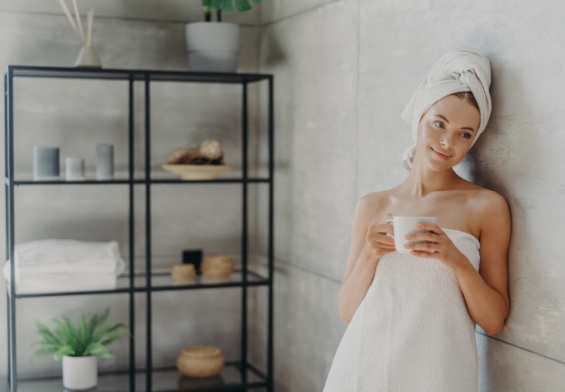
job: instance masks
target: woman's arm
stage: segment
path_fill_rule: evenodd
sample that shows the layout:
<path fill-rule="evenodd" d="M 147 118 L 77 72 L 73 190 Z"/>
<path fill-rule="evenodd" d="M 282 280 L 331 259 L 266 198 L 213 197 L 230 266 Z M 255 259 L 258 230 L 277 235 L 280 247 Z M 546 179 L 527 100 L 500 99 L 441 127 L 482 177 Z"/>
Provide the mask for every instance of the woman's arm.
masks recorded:
<path fill-rule="evenodd" d="M 494 335 L 502 330 L 509 311 L 510 305 L 508 290 L 508 250 L 511 232 L 511 223 L 508 205 L 503 197 L 493 192 L 488 192 L 481 218 L 480 253 L 481 257 L 480 272 L 476 271 L 469 263 L 463 263 L 455 270 L 469 313 L 474 321 L 485 330 L 488 335 Z"/>
<path fill-rule="evenodd" d="M 364 298 L 373 279 L 378 261 L 383 254 L 394 251 L 394 241 L 385 233 L 392 233 L 392 225 L 385 224 L 369 225 L 370 219 L 375 216 L 376 211 L 369 207 L 368 195 L 358 201 L 353 219 L 349 254 L 344 275 L 338 297 L 340 319 L 348 325 L 354 314 Z"/>

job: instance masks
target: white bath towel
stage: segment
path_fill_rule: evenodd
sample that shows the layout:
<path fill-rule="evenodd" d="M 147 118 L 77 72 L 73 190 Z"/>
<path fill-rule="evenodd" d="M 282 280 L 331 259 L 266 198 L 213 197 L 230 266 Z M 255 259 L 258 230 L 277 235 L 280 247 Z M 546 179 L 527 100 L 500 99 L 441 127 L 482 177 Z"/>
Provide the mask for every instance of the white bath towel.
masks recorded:
<path fill-rule="evenodd" d="M 435 102 L 449 95 L 461 92 L 472 92 L 478 104 L 480 112 L 480 126 L 473 143 L 473 145 L 486 127 L 492 108 L 491 98 L 489 90 L 491 81 L 491 69 L 489 60 L 481 54 L 469 51 L 453 51 L 447 53 L 438 59 L 411 98 L 401 115 L 403 119 L 411 123 L 413 140 L 417 141 L 417 129 L 420 119 Z M 404 151 L 403 162 L 404 166 L 407 170 L 411 169 L 414 157 L 415 144 Z"/>
<path fill-rule="evenodd" d="M 99 273 L 95 274 L 91 273 L 84 273 L 70 272 L 64 273 L 60 272 L 54 273 L 48 273 L 28 271 L 24 271 L 19 273 L 16 279 L 16 294 L 44 293 L 101 290 L 109 290 L 117 288 L 117 274 Z M 7 283 L 10 284 L 10 262 L 8 261 L 5 265 L 3 272 Z"/>
<path fill-rule="evenodd" d="M 18 244 L 16 245 L 14 253 L 15 259 L 16 273 L 28 271 L 51 273 L 82 272 L 119 274 L 123 272 L 125 264 L 120 255 L 117 241 L 103 242 L 95 242 L 71 240 L 48 239 Z"/>
<path fill-rule="evenodd" d="M 456 276 L 453 270 L 438 260 L 419 258 L 411 255 L 394 252 L 384 255 L 378 263 L 372 283 L 346 330 L 338 349 L 325 385 L 324 392 L 478 392 L 478 366 L 475 336 L 475 324 L 469 314 Z M 480 242 L 471 234 L 455 230 L 443 229 L 457 248 L 466 256 L 476 270 L 480 269 Z"/>
<path fill-rule="evenodd" d="M 14 248 L 15 280 L 18 293 L 52 291 L 67 291 L 99 289 L 108 289 L 116 286 L 116 277 L 125 271 L 125 263 L 120 256 L 118 244 L 114 241 L 108 242 L 94 242 L 70 240 L 49 239 L 18 244 Z M 5 264 L 3 272 L 5 278 L 9 283 L 11 274 L 10 261 Z"/>

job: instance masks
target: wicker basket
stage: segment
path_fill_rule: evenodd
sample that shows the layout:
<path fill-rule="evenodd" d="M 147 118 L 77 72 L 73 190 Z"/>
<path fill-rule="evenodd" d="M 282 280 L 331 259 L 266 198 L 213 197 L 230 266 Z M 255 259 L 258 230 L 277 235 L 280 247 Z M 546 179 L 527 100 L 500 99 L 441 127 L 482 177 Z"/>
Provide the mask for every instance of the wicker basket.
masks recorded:
<path fill-rule="evenodd" d="M 192 346 L 188 347 L 185 347 L 177 359 L 177 367 L 181 374 L 186 376 L 199 378 L 210 377 L 217 375 L 223 370 L 224 364 L 224 358 L 219 348 L 211 346 Z"/>
<path fill-rule="evenodd" d="M 176 264 L 172 266 L 171 273 L 173 280 L 182 281 L 191 280 L 195 278 L 195 268 L 193 264 Z"/>
<path fill-rule="evenodd" d="M 232 273 L 234 269 L 234 265 L 232 257 L 228 256 L 207 256 L 203 258 L 201 269 L 203 275 L 207 277 L 220 278 L 227 277 Z"/>

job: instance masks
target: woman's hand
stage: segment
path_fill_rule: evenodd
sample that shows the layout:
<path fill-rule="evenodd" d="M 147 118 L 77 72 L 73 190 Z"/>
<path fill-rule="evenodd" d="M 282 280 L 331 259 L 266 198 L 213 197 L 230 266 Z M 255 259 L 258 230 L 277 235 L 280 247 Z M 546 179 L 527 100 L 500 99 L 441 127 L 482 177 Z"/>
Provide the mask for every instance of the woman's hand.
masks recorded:
<path fill-rule="evenodd" d="M 379 259 L 385 254 L 390 253 L 395 251 L 394 239 L 390 235 L 394 233 L 393 225 L 389 223 L 385 223 L 387 220 L 392 218 L 392 214 L 387 214 L 386 219 L 377 224 L 370 225 L 367 231 L 366 238 L 366 244 L 368 248 L 369 256 Z"/>
<path fill-rule="evenodd" d="M 443 230 L 436 224 L 422 222 L 417 225 L 417 229 L 426 230 L 426 232 L 414 233 L 406 235 L 406 239 L 410 241 L 416 241 L 419 243 L 414 243 L 406 244 L 405 247 L 411 250 L 411 254 L 418 257 L 435 259 L 440 261 L 454 269 L 470 262 L 468 260 L 453 243 Z"/>

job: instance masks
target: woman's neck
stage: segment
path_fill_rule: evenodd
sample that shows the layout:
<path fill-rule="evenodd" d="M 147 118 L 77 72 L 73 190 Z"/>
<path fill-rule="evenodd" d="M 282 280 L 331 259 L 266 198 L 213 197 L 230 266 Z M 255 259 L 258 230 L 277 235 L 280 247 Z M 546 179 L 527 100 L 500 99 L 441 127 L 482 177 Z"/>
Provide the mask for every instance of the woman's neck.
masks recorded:
<path fill-rule="evenodd" d="M 398 187 L 401 192 L 407 195 L 423 197 L 433 192 L 449 190 L 453 190 L 462 180 L 455 172 L 453 169 L 450 169 L 439 172 L 430 170 L 431 169 L 415 165 L 412 168 L 406 180 Z"/>

